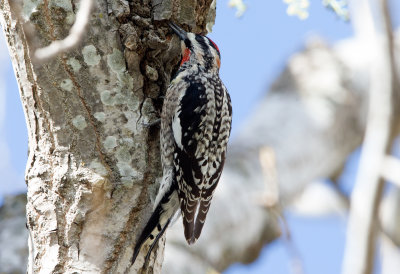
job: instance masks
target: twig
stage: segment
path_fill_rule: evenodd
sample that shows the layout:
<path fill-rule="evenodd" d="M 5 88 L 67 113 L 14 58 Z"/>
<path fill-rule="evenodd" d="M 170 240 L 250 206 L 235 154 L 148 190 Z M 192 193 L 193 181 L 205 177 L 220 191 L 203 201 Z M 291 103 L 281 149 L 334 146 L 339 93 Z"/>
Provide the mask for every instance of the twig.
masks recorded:
<path fill-rule="evenodd" d="M 61 40 L 54 41 L 48 46 L 35 50 L 35 56 L 36 60 L 41 61 L 47 60 L 52 58 L 58 54 L 69 50 L 75 47 L 81 40 L 84 34 L 89 21 L 90 15 L 91 10 L 93 5 L 93 0 L 80 0 L 80 7 L 77 13 L 75 22 L 71 28 L 69 35 L 65 39 Z"/>
<path fill-rule="evenodd" d="M 386 155 L 389 151 L 393 130 L 392 121 L 394 109 L 392 103 L 395 92 L 393 81 L 393 72 L 391 64 L 391 47 L 384 48 L 391 43 L 389 32 L 393 29 L 385 23 L 391 20 L 385 17 L 390 15 L 386 12 L 387 6 L 386 0 L 380 0 L 382 5 L 379 12 L 387 31 L 383 37 L 385 41 L 381 41 L 376 25 L 381 22 L 375 21 L 375 27 L 371 29 L 370 20 L 374 21 L 368 1 L 353 0 L 353 11 L 357 17 L 357 8 L 361 7 L 366 16 L 363 18 L 359 16 L 355 23 L 363 39 L 376 45 L 375 53 L 380 54 L 374 58 L 375 66 L 371 67 L 370 75 L 371 83 L 367 126 L 356 184 L 351 199 L 351 205 L 347 235 L 347 240 L 344 258 L 343 269 L 343 274 L 372 274 L 373 267 L 376 233 L 376 219 L 383 186 L 383 181 L 381 177 L 381 166 Z M 367 19 L 367 25 L 364 31 L 361 25 L 362 19 Z"/>
<path fill-rule="evenodd" d="M 262 197 L 262 205 L 268 208 L 273 207 L 278 205 L 279 201 L 279 189 L 277 172 L 276 165 L 275 153 L 272 147 L 262 147 L 259 152 L 259 158 L 260 164 L 262 168 L 263 177 L 265 182 L 265 193 Z"/>
<path fill-rule="evenodd" d="M 279 183 L 276 164 L 276 158 L 274 149 L 266 146 L 260 149 L 259 154 L 259 160 L 262 170 L 266 188 L 265 193 L 262 197 L 261 205 L 270 210 L 270 213 L 275 214 L 280 221 L 282 230 L 282 237 L 286 248 L 290 257 L 290 269 L 292 274 L 303 274 L 303 263 L 300 255 L 292 239 L 288 223 L 283 213 L 283 209 L 279 201 Z"/>
<path fill-rule="evenodd" d="M 279 216 L 281 221 L 281 225 L 283 232 L 282 238 L 283 238 L 285 246 L 286 249 L 290 258 L 290 272 L 293 274 L 303 274 L 304 272 L 304 264 L 301 255 L 296 246 L 292 238 L 291 233 L 289 226 L 285 217 L 282 212 Z"/>

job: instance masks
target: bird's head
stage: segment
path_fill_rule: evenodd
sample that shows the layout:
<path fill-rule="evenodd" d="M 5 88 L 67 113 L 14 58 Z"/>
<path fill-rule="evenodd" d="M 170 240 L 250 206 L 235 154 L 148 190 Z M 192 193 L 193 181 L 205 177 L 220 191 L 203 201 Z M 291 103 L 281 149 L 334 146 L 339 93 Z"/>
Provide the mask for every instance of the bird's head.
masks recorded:
<path fill-rule="evenodd" d="M 219 50 L 217 46 L 212 40 L 205 36 L 185 31 L 174 23 L 169 21 L 169 25 L 176 34 L 177 34 L 181 41 L 182 56 L 181 67 L 183 64 L 192 65 L 196 65 L 201 66 L 208 70 L 213 71 L 211 70 L 219 71 L 220 65 L 220 54 Z"/>

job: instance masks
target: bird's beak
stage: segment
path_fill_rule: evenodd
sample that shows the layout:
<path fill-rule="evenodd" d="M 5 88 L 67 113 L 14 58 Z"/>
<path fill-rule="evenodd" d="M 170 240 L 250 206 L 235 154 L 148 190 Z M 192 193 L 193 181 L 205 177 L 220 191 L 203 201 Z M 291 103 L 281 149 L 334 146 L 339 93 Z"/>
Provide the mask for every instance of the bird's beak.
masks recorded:
<path fill-rule="evenodd" d="M 184 30 L 174 23 L 170 21 L 168 23 L 172 30 L 177 34 L 179 38 L 183 41 L 187 39 L 187 32 L 185 31 Z"/>

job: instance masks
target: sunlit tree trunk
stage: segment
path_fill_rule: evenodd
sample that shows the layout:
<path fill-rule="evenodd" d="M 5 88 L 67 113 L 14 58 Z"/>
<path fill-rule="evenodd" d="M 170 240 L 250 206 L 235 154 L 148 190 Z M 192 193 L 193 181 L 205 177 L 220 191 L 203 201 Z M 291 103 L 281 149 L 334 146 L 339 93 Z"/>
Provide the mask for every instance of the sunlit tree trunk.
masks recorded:
<path fill-rule="evenodd" d="M 95 1 L 84 37 L 76 48 L 44 62 L 35 60 L 35 50 L 67 36 L 80 5 L 79 1 L 63 1 L 45 0 L 31 1 L 1 0 L 0 19 L 7 41 L 19 87 L 29 135 L 29 154 L 26 171 L 26 179 L 28 187 L 27 208 L 27 226 L 30 232 L 29 273 L 135 273 L 142 267 L 144 254 L 140 254 L 136 264 L 131 266 L 130 261 L 136 239 L 150 215 L 160 176 L 159 138 L 158 127 L 147 127 L 143 125 L 157 119 L 162 105 L 162 98 L 179 58 L 180 47 L 176 37 L 169 31 L 164 19 L 171 19 L 199 33 L 214 23 L 215 7 L 210 1 L 129 1 L 119 0 Z M 148 272 L 160 272 L 163 255 L 164 240 L 150 260 Z"/>

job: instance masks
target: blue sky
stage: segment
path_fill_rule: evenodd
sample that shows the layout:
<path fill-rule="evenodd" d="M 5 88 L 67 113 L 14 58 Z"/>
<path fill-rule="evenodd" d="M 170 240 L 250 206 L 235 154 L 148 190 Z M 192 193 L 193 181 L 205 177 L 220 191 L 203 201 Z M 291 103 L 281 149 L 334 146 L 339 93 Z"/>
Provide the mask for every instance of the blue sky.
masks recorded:
<path fill-rule="evenodd" d="M 233 135 L 240 130 L 241 124 L 271 83 L 284 67 L 290 55 L 302 49 L 307 38 L 314 36 L 320 36 L 330 43 L 352 36 L 353 32 L 350 23 L 344 22 L 332 12 L 324 8 L 319 0 L 310 0 L 309 19 L 302 21 L 295 17 L 289 17 L 286 13 L 287 5 L 280 0 L 246 1 L 248 8 L 241 19 L 235 18 L 235 10 L 228 8 L 228 0 L 218 0 L 216 23 L 210 36 L 217 44 L 220 49 L 222 57 L 221 76 L 231 94 L 234 112 Z M 25 191 L 24 173 L 27 156 L 27 131 L 14 75 L 2 36 L 0 44 L 0 122 L 0 172 L 0 198 L 6 194 Z M 310 274 L 336 274 L 340 272 L 345 236 L 346 225 L 344 219 L 338 216 L 327 216 L 319 219 L 302 217 L 286 211 L 286 217 L 293 236 L 293 242 L 303 260 L 305 273 Z M 225 274 L 260 273 L 289 274 L 289 254 L 282 238 L 265 247 L 259 259 L 249 267 L 236 264 L 227 270 Z M 343 188 L 350 193 L 357 163 L 357 151 L 342 177 Z M 399 14 L 399 3 L 393 0 L 397 6 L 394 13 Z"/>
<path fill-rule="evenodd" d="M 287 5 L 280 0 L 271 1 L 245 1 L 249 8 L 240 19 L 235 17 L 235 9 L 228 8 L 228 1 L 219 1 L 217 5 L 217 13 L 216 22 L 210 37 L 220 47 L 222 64 L 220 73 L 232 97 L 234 115 L 233 133 L 240 129 L 240 124 L 251 111 L 256 102 L 266 91 L 269 85 L 280 73 L 290 55 L 302 49 L 306 39 L 317 35 L 324 38 L 328 42 L 333 42 L 353 35 L 351 24 L 341 20 L 332 12 L 324 8 L 320 1 L 311 1 L 308 20 L 301 21 L 296 17 L 291 17 L 286 14 Z"/>
<path fill-rule="evenodd" d="M 24 173 L 27 156 L 27 133 L 24 116 L 19 98 L 18 89 L 6 46 L 2 34 L 0 42 L 0 131 L 0 183 L 0 202 L 5 194 L 7 194 L 25 191 Z"/>

